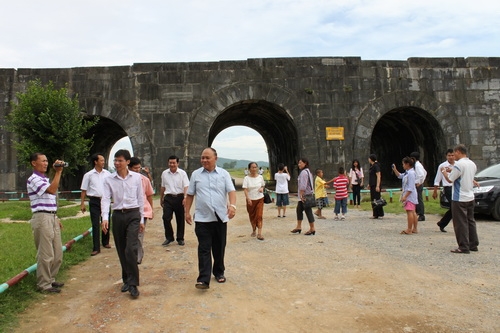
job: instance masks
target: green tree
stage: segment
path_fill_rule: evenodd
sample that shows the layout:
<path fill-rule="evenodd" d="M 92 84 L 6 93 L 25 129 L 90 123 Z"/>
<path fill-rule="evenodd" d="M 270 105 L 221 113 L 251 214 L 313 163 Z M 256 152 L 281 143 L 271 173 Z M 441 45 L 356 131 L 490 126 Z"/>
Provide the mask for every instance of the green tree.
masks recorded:
<path fill-rule="evenodd" d="M 67 88 L 55 89 L 52 81 L 44 86 L 39 79 L 28 82 L 26 93 L 16 93 L 18 103 L 12 103 L 12 112 L 7 116 L 6 129 L 17 135 L 14 144 L 18 154 L 18 160 L 23 161 L 29 165 L 29 155 L 34 152 L 40 152 L 45 153 L 51 164 L 55 159 L 61 159 L 69 163 L 69 169 L 74 170 L 87 163 L 86 160 L 93 142 L 93 138 L 85 138 L 85 135 L 91 127 L 97 123 L 98 119 L 84 120 L 79 105 L 77 94 L 73 98 L 69 98 Z"/>

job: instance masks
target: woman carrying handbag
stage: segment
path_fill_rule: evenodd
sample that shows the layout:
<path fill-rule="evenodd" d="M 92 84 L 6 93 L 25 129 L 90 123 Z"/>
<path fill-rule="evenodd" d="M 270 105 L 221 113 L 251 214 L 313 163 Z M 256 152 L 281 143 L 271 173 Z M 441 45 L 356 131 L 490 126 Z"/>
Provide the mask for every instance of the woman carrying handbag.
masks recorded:
<path fill-rule="evenodd" d="M 306 197 L 309 198 L 314 195 L 314 189 L 312 185 L 312 176 L 309 169 L 309 162 L 307 158 L 301 158 L 298 162 L 298 166 L 301 171 L 300 171 L 298 179 L 298 195 L 299 199 L 296 210 L 297 220 L 297 224 L 295 228 L 291 232 L 300 234 L 302 230 L 301 226 L 303 218 L 303 214 L 305 211 L 309 224 L 309 229 L 304 235 L 315 235 L 315 231 L 314 218 L 311 206 L 305 205 Z M 314 203 L 314 197 L 313 200 Z"/>

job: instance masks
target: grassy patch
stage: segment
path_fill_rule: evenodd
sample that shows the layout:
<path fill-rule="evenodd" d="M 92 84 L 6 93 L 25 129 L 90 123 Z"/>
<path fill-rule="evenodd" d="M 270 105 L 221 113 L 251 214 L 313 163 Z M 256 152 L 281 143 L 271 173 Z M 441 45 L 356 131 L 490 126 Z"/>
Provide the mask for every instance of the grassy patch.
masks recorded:
<path fill-rule="evenodd" d="M 33 239 L 30 222 L 12 223 L 0 223 L 0 243 L 2 247 L 0 254 L 0 284 L 20 273 L 25 269 L 36 263 L 36 251 Z M 9 331 L 17 325 L 17 314 L 25 309 L 30 303 L 48 296 L 44 296 L 36 291 L 36 272 L 25 277 L 22 281 L 8 289 L 0 295 L 0 332 Z M 90 235 L 74 243 L 70 251 L 64 252 L 63 262 L 57 280 L 64 281 L 69 268 L 89 258 L 89 254 L 92 248 L 92 239 Z M 22 201 L 0 202 L 0 218 L 9 218 L 13 220 L 22 220 L 27 221 L 32 217 L 28 202 Z M 91 225 L 89 217 L 81 217 L 83 218 L 62 220 L 63 227 L 61 237 L 64 244 L 89 229 Z M 80 207 L 74 206 L 74 202 L 61 200 L 59 205 L 58 216 L 75 216 Z"/>
<path fill-rule="evenodd" d="M 237 169 L 229 169 L 227 170 L 233 178 L 245 178 L 244 169 L 239 168 Z"/>
<path fill-rule="evenodd" d="M 29 221 L 32 215 L 29 201 L 5 201 L 0 203 L 0 219 L 9 219 L 15 221 Z M 61 218 L 72 216 L 74 216 L 78 213 L 79 209 L 79 205 L 75 202 L 66 200 L 59 200 L 58 205 L 58 216 Z"/>
<path fill-rule="evenodd" d="M 406 214 L 406 212 L 399 201 L 400 192 L 398 192 L 393 194 L 393 202 L 390 202 L 390 195 L 387 193 L 383 193 L 382 196 L 387 202 L 387 204 L 384 208 L 384 213 L 389 214 Z M 425 214 L 443 214 L 447 211 L 440 207 L 439 199 L 435 200 L 430 197 L 428 201 L 425 201 L 425 195 L 424 198 Z M 360 209 L 362 210 L 371 211 L 372 209 L 369 193 L 361 195 L 362 200 Z M 330 200 L 330 204 L 332 205 L 332 200 Z M 335 201 L 333 200 L 333 206 Z"/>
<path fill-rule="evenodd" d="M 399 201 L 400 192 L 393 194 L 393 203 L 390 202 L 390 195 L 387 193 L 383 193 L 382 196 L 387 202 L 387 204 L 384 208 L 384 213 L 389 214 L 406 214 L 405 210 L 403 209 L 402 205 Z M 435 200 L 429 197 L 429 201 L 425 201 L 425 197 L 424 196 L 425 214 L 434 214 L 443 215 L 446 211 L 445 209 L 441 208 L 439 203 L 439 199 Z M 369 192 L 366 194 L 362 194 L 361 199 L 362 197 L 361 204 L 359 210 L 366 211 L 372 211 Z M 329 207 L 323 209 L 329 210 L 333 210 L 335 206 L 335 200 L 333 194 L 328 194 L 329 203 Z M 297 205 L 292 204 L 287 207 L 287 209 L 295 209 Z M 348 212 L 350 209 L 354 209 L 352 205 L 351 206 L 348 201 Z M 274 203 L 272 206 L 277 209 Z"/>

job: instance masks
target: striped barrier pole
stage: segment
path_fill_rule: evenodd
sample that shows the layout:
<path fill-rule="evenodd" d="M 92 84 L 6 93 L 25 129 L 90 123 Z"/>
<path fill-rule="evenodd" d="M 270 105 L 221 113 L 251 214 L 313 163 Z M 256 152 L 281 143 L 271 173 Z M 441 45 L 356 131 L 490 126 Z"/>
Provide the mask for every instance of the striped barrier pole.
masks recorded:
<path fill-rule="evenodd" d="M 23 271 L 15 276 L 4 283 L 0 285 L 0 294 L 7 290 L 10 287 L 18 283 L 28 275 L 36 271 L 37 265 L 38 264 L 34 264 Z M 92 230 L 92 227 L 83 233 L 75 237 L 66 243 L 62 248 L 63 252 L 70 250 L 72 245 L 76 242 L 82 239 L 90 234 Z"/>

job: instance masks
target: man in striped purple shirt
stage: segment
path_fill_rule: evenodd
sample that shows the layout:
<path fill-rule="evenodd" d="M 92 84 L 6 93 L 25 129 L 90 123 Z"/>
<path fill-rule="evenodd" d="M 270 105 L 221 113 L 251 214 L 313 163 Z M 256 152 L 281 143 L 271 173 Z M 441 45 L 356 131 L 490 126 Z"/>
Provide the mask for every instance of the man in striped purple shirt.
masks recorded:
<path fill-rule="evenodd" d="M 62 226 L 59 219 L 56 215 L 57 209 L 56 195 L 61 177 L 64 161 L 56 160 L 53 165 L 55 171 L 55 175 L 51 184 L 46 174 L 48 167 L 48 161 L 46 156 L 42 153 L 33 153 L 30 157 L 30 162 L 33 168 L 33 174 L 27 179 L 27 189 L 30 200 L 31 208 L 33 215 L 30 221 L 34 237 L 35 245 L 37 249 L 37 287 L 41 292 L 54 293 L 59 293 L 64 283 L 56 282 L 55 277 L 58 272 L 62 262 L 63 253 L 62 252 L 61 231 Z"/>

